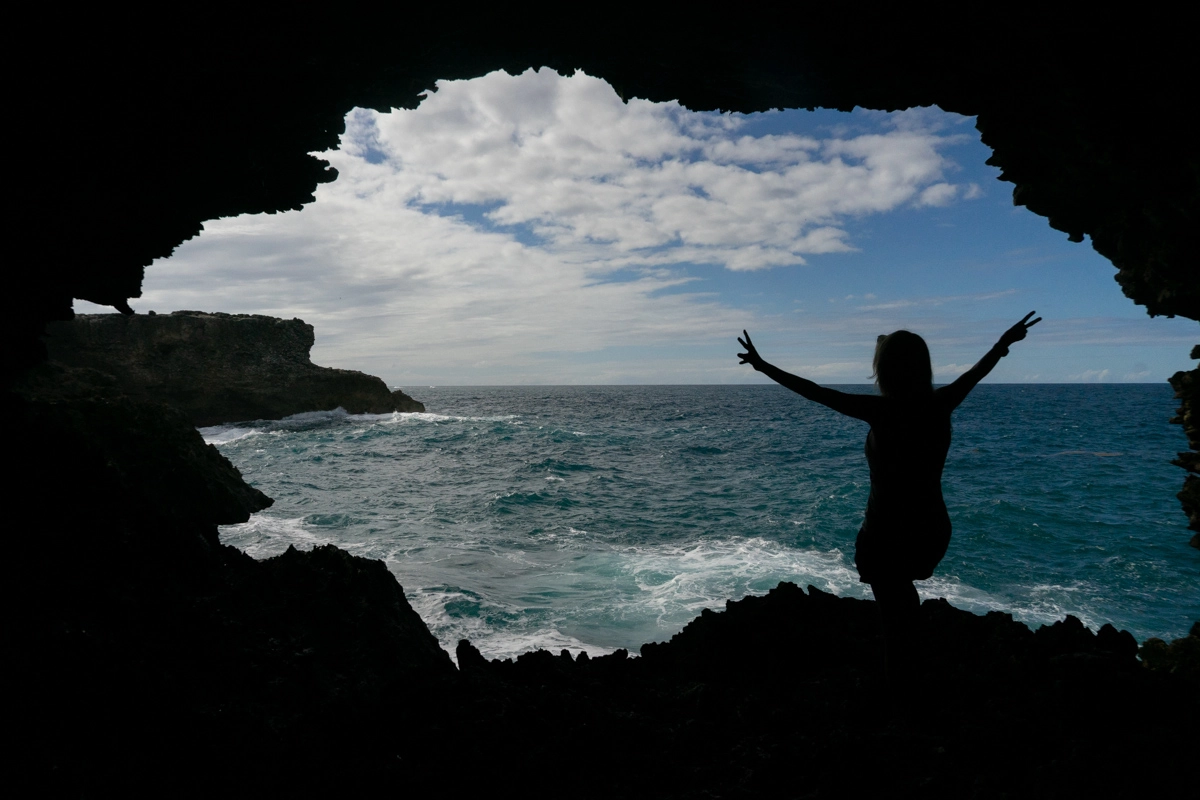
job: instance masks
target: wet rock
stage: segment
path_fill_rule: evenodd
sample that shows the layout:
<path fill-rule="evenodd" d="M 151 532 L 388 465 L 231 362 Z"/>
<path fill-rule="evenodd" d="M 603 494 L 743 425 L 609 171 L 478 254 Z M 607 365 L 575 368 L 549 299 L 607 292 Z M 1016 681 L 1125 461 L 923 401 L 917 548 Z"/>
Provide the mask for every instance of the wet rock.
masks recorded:
<path fill-rule="evenodd" d="M 1163 673 L 1168 673 L 1190 682 L 1196 689 L 1200 691 L 1200 620 L 1193 624 L 1188 636 L 1173 640 L 1169 645 L 1160 638 L 1152 638 L 1145 641 L 1138 652 L 1142 662 L 1148 670 Z"/>
<path fill-rule="evenodd" d="M 1098 650 L 1110 654 L 1116 658 L 1129 660 L 1136 657 L 1138 652 L 1138 645 L 1136 640 L 1130 632 L 1123 630 L 1119 631 L 1109 623 L 1105 623 L 1097 633 L 1096 645 Z"/>
<path fill-rule="evenodd" d="M 488 662 L 482 655 L 479 650 L 470 643 L 468 639 L 460 640 L 456 648 L 456 657 L 459 670 L 465 672 L 471 670 L 486 670 L 488 666 Z"/>

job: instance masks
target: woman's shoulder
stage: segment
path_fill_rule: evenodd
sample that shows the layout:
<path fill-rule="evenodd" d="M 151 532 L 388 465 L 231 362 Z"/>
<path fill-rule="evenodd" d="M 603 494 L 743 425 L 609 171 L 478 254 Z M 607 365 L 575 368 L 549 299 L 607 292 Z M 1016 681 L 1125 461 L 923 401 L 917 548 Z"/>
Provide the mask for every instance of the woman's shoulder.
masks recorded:
<path fill-rule="evenodd" d="M 954 410 L 961 401 L 954 389 L 952 384 L 937 387 L 933 392 L 933 399 L 937 406 L 948 414 Z"/>

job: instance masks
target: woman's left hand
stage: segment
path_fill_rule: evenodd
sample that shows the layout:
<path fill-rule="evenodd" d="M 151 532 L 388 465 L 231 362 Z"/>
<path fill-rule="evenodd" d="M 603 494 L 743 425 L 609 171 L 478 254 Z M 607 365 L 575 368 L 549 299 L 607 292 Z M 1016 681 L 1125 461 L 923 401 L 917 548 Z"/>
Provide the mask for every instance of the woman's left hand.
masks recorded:
<path fill-rule="evenodd" d="M 738 354 L 740 364 L 748 364 L 757 370 L 764 362 L 754 346 L 748 333 L 744 329 L 743 334 L 744 338 L 738 338 L 739 344 L 747 351 Z"/>

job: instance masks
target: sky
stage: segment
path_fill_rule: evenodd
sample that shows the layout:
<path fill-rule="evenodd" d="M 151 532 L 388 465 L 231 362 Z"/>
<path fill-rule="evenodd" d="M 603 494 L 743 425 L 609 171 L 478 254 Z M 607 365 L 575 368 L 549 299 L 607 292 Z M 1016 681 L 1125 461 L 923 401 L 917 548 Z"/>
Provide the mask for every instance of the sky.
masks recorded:
<path fill-rule="evenodd" d="M 1000 382 L 1156 382 L 1195 364 L 1187 357 L 1198 336 L 1194 320 L 1152 318 L 1122 295 L 1109 262 L 1011 201 L 1012 185 L 998 181 L 972 119 L 931 108 L 894 113 L 787 110 L 748 115 L 692 112 L 677 103 L 623 102 L 606 82 L 578 72 L 570 76 L 544 70 L 437 83 L 416 110 L 350 112 L 339 150 L 321 153 L 341 174 L 300 211 L 209 220 L 202 233 L 148 268 L 137 312 L 189 309 L 302 318 L 315 326 L 314 363 L 377 374 L 392 386 L 452 385 L 753 383 L 766 381 L 736 359 L 738 334 L 747 329 L 767 361 L 824 384 L 868 383 L 876 335 L 905 327 L 927 338 L 938 383 L 951 380 L 978 360 L 1006 328 L 1034 309 L 1044 318 L 988 378 Z M 77 300 L 77 313 L 112 312 Z"/>

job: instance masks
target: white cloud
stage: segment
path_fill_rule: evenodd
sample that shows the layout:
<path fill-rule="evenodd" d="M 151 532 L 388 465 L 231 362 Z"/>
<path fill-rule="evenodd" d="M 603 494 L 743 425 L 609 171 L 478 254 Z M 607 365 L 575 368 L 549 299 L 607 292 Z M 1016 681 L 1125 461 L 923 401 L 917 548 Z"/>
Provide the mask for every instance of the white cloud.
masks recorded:
<path fill-rule="evenodd" d="M 958 192 L 958 187 L 947 183 L 939 183 L 931 186 L 922 191 L 917 205 L 928 206 L 943 206 L 947 205 L 954 200 Z"/>
<path fill-rule="evenodd" d="M 864 383 L 869 381 L 870 363 L 865 363 L 854 361 L 842 361 L 840 362 L 816 363 L 788 365 L 785 369 L 799 375 L 805 376 L 811 380 L 856 383 Z"/>
<path fill-rule="evenodd" d="M 851 250 L 839 220 L 845 216 L 890 211 L 909 201 L 947 203 L 958 189 L 942 180 L 950 164 L 938 150 L 951 139 L 910 123 L 886 133 L 823 140 L 804 136 L 738 136 L 744 117 L 693 113 L 675 103 L 623 102 L 606 82 L 582 74 L 566 77 L 545 70 L 512 76 L 499 72 L 471 81 L 442 82 L 417 110 L 382 114 L 359 110 L 352 115 L 343 158 L 332 159 L 373 190 L 384 178 L 397 203 L 490 205 L 486 219 L 498 225 L 528 228 L 546 249 L 563 255 L 619 265 L 696 262 L 719 264 L 738 270 L 804 263 L 803 255 Z M 357 158 L 373 146 L 388 156 L 368 178 Z"/>
<path fill-rule="evenodd" d="M 606 82 L 581 74 L 565 77 L 544 69 L 514 77 L 499 72 L 471 81 L 440 82 L 417 109 L 385 114 L 359 109 L 349 115 L 340 150 L 324 154 L 341 173 L 336 182 L 318 188 L 317 201 L 300 211 L 212 221 L 168 261 L 151 267 L 140 309 L 199 309 L 298 316 L 317 326 L 317 362 L 375 370 L 391 381 L 386 364 L 399 363 L 424 382 L 469 381 L 485 364 L 497 380 L 547 374 L 546 361 L 558 354 L 722 340 L 747 324 L 747 313 L 731 308 L 693 279 L 690 265 L 713 265 L 740 272 L 804 264 L 806 257 L 853 250 L 846 221 L 903 207 L 951 202 L 961 191 L 946 179 L 954 167 L 940 151 L 960 137 L 938 133 L 950 115 L 921 110 L 875 119 L 875 131 L 820 138 L 801 135 L 748 135 L 746 117 L 693 113 L 675 103 L 622 102 Z"/>
<path fill-rule="evenodd" d="M 952 363 L 944 365 L 936 366 L 933 369 L 934 375 L 940 378 L 956 378 L 971 368 L 974 364 L 960 364 Z"/>
<path fill-rule="evenodd" d="M 1015 294 L 1017 290 L 1013 289 L 999 291 L 973 294 L 969 295 L 943 296 L 912 299 L 899 299 L 877 304 L 858 306 L 859 311 L 870 311 L 891 310 L 921 306 L 940 306 L 948 304 L 958 304 L 966 302 L 981 302 L 1003 298 Z M 863 299 L 874 299 L 874 295 L 866 295 Z"/>
<path fill-rule="evenodd" d="M 1141 362 L 1137 362 L 1132 367 L 1132 369 L 1123 376 L 1122 380 L 1128 382 L 1142 382 L 1152 380 L 1152 374 L 1147 365 Z"/>

